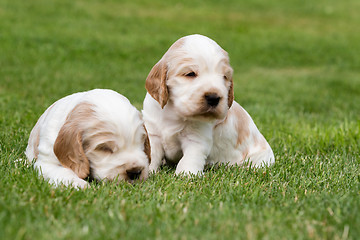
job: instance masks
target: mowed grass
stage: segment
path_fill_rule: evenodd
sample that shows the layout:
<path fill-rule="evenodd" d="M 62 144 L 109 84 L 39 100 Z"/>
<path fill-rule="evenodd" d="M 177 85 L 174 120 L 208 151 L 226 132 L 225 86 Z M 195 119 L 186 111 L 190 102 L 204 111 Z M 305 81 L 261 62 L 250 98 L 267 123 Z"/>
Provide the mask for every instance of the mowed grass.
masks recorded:
<path fill-rule="evenodd" d="M 184 1 L 136 0 L 120 1 L 76 0 L 49 1 L 41 0 L 24 1 L 0 0 L 0 238 L 1 239 L 357 239 L 360 234 L 360 30 L 360 4 L 359 0 L 279 1 L 244 0 L 208 1 L 188 0 Z M 43 111 L 56 100 L 71 93 L 96 88 L 111 88 L 125 95 L 140 110 L 145 93 L 144 82 L 149 71 L 171 44 L 179 38 L 192 33 L 204 34 L 214 39 L 229 53 L 234 70 L 235 98 L 250 114 L 274 150 L 277 162 L 269 168 L 257 169 L 225 166 L 207 169 L 203 177 L 183 178 L 174 176 L 174 169 L 166 167 L 143 183 L 135 184 L 92 183 L 92 188 L 80 191 L 69 188 L 54 188 L 37 176 L 33 168 L 14 160 L 25 157 L 24 153 L 30 131 Z"/>

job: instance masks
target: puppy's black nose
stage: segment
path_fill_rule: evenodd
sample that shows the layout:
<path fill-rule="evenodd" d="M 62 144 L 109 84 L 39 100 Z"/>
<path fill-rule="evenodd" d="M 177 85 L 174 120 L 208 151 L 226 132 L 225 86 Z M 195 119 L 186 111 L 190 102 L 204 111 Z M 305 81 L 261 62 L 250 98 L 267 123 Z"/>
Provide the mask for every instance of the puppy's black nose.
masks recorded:
<path fill-rule="evenodd" d="M 128 177 L 130 180 L 134 180 L 139 179 L 140 176 L 142 172 L 143 168 L 135 167 L 136 168 L 127 169 L 126 172 L 128 176 Z"/>
<path fill-rule="evenodd" d="M 212 107 L 216 107 L 218 104 L 220 100 L 220 97 L 215 93 L 209 93 L 205 94 L 205 99 L 208 105 Z"/>

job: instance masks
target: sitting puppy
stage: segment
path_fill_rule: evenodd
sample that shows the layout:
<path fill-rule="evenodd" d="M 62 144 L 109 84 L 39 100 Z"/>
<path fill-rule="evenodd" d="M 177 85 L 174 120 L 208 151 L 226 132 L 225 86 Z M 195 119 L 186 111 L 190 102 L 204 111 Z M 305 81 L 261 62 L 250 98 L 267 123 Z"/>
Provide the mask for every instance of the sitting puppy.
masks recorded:
<path fill-rule="evenodd" d="M 117 179 L 132 182 L 137 179 L 143 180 L 147 178 L 150 159 L 150 149 L 149 142 L 140 112 L 123 96 L 111 90 L 96 89 L 91 91 L 78 93 L 65 97 L 56 102 L 45 111 L 32 130 L 29 139 L 26 154 L 29 161 L 36 159 L 35 166 L 45 178 L 56 185 L 62 184 L 82 188 L 89 185 L 84 179 L 89 176 L 99 180 L 110 180 Z"/>
<path fill-rule="evenodd" d="M 206 164 L 220 163 L 241 164 L 248 161 L 254 166 L 268 165 L 274 163 L 274 156 L 271 148 L 263 136 L 259 131 L 250 116 L 239 104 L 234 101 L 232 76 L 233 71 L 229 63 L 228 54 L 214 41 L 204 36 L 198 35 L 191 35 L 182 38 L 175 42 L 150 72 L 146 80 L 146 88 L 148 92 L 144 100 L 143 109 L 143 116 L 150 140 L 152 161 L 150 165 L 150 171 L 156 171 L 164 158 L 173 163 L 177 163 L 176 174 L 182 173 L 201 174 Z"/>

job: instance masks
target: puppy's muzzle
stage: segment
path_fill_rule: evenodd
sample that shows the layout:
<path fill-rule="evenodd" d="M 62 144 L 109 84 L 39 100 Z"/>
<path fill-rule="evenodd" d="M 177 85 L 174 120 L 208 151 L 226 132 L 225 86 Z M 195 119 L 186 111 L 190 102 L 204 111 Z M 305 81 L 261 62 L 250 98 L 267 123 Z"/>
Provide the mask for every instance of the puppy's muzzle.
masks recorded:
<path fill-rule="evenodd" d="M 217 95 L 219 94 L 213 93 L 206 93 L 204 96 L 205 99 L 208 106 L 216 108 L 215 107 L 219 104 L 221 97 Z"/>
<path fill-rule="evenodd" d="M 127 168 L 126 173 L 127 175 L 130 180 L 136 180 L 140 178 L 141 174 L 144 169 L 143 167 L 136 167 L 128 169 Z"/>

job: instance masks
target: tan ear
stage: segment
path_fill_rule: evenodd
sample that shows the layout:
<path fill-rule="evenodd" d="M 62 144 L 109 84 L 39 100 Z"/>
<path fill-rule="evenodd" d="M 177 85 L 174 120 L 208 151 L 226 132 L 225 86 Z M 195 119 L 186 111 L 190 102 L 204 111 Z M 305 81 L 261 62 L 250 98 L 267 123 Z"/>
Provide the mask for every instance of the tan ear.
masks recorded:
<path fill-rule="evenodd" d="M 151 162 L 151 149 L 150 142 L 148 137 L 148 133 L 144 124 L 144 128 L 146 133 L 146 137 L 144 143 L 144 151 L 147 156 L 149 160 L 149 165 Z"/>
<path fill-rule="evenodd" d="M 156 63 L 150 72 L 146 80 L 145 87 L 148 92 L 161 106 L 163 108 L 166 104 L 168 100 L 169 95 L 168 90 L 166 83 L 167 75 L 167 68 L 163 62 L 163 60 L 160 60 L 157 64 Z"/>
<path fill-rule="evenodd" d="M 230 61 L 228 53 L 225 50 L 221 49 L 222 52 L 226 59 L 226 63 L 225 68 L 227 68 L 223 71 L 228 72 L 229 72 L 230 78 L 229 76 L 230 83 L 230 87 L 228 93 L 228 107 L 230 108 L 232 106 L 234 99 L 233 79 L 233 70 L 230 66 Z"/>
<path fill-rule="evenodd" d="M 228 107 L 230 108 L 232 106 L 234 99 L 234 93 L 233 84 L 233 80 L 231 77 L 230 82 L 231 83 L 228 93 Z"/>
<path fill-rule="evenodd" d="M 78 176 L 78 177 L 83 179 L 87 177 L 90 173 L 90 164 L 88 159 L 85 154 L 83 147 L 82 136 L 82 130 L 80 129 L 81 121 L 91 115 L 90 104 L 85 103 L 81 103 L 76 106 L 69 114 L 66 121 L 62 127 L 59 132 L 53 148 L 55 154 L 58 159 L 63 166 L 69 168 L 75 172 Z"/>

